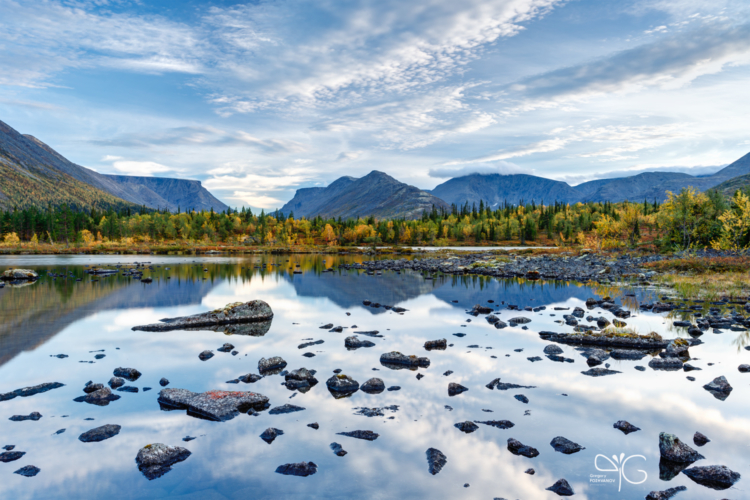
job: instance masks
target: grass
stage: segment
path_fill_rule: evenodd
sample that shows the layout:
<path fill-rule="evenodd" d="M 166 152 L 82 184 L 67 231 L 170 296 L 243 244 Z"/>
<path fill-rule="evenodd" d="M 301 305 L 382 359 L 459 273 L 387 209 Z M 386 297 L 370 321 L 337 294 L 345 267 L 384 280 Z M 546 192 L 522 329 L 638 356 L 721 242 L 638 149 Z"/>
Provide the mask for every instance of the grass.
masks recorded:
<path fill-rule="evenodd" d="M 672 288 L 681 299 L 702 299 L 714 301 L 724 298 L 731 300 L 747 300 L 750 295 L 750 284 L 747 271 L 742 272 L 704 273 L 687 275 L 681 274 L 667 274 L 655 277 L 656 283 Z"/>
<path fill-rule="evenodd" d="M 644 267 L 650 268 L 660 272 L 684 272 L 707 273 L 734 273 L 743 272 L 747 273 L 750 268 L 750 257 L 746 256 L 727 256 L 723 257 L 690 257 L 679 259 L 671 259 L 648 263 Z"/>

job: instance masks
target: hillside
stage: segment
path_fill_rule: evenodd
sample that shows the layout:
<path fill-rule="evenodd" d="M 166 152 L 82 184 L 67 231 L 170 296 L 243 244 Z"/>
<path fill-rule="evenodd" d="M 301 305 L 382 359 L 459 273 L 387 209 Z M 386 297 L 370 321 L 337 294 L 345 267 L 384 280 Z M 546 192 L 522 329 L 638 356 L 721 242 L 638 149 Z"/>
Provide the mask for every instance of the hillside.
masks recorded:
<path fill-rule="evenodd" d="M 144 205 L 151 208 L 169 208 L 173 211 L 179 205 L 192 208 L 221 211 L 228 208 L 201 186 L 199 181 L 188 180 L 104 175 L 71 162 L 47 145 L 33 136 L 22 134 L 0 120 L 0 171 L 3 175 L 0 181 L 0 207 L 9 208 L 33 205 L 44 206 L 48 204 L 73 204 L 80 207 L 123 207 Z"/>
<path fill-rule="evenodd" d="M 733 196 L 737 190 L 743 190 L 747 191 L 750 187 L 750 174 L 746 174 L 727 180 L 716 186 L 713 188 L 723 193 L 723 194 L 727 196 Z"/>
<path fill-rule="evenodd" d="M 379 218 L 402 218 L 412 219 L 420 217 L 424 210 L 431 211 L 432 207 L 449 209 L 448 205 L 442 200 L 413 186 L 402 183 L 382 172 L 372 171 L 366 176 L 359 179 L 348 177 L 342 177 L 325 188 L 308 188 L 298 190 L 293 199 L 282 207 L 281 211 L 286 214 L 293 212 L 296 217 L 304 216 L 310 218 L 320 215 L 327 218 L 353 218 L 359 216 L 373 216 Z"/>

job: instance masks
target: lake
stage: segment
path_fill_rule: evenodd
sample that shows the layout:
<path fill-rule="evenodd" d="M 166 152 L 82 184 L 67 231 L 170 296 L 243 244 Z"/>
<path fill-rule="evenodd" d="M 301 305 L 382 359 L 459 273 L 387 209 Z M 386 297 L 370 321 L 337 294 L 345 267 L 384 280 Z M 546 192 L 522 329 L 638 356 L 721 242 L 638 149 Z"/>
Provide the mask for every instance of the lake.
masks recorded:
<path fill-rule="evenodd" d="M 579 306 L 595 317 L 614 318 L 604 308 L 586 309 L 586 298 L 610 296 L 633 313 L 625 322 L 642 334 L 654 331 L 666 338 L 689 337 L 671 321 L 693 314 L 639 312 L 639 302 L 656 300 L 663 294 L 652 289 L 605 288 L 573 283 L 501 280 L 472 276 L 442 276 L 427 280 L 416 272 L 369 274 L 337 269 L 338 264 L 373 260 L 371 256 L 308 255 L 198 258 L 197 257 L 115 256 L 17 256 L 0 258 L 0 266 L 36 269 L 42 278 L 33 284 L 0 288 L 0 394 L 51 381 L 66 385 L 44 393 L 0 402 L 0 446 L 10 445 L 27 454 L 14 462 L 0 463 L 0 499 L 291 499 L 314 498 L 551 499 L 560 497 L 545 489 L 564 477 L 580 499 L 643 499 L 650 491 L 685 485 L 677 499 L 741 498 L 750 469 L 746 456 L 750 433 L 750 375 L 738 372 L 738 365 L 750 362 L 746 332 L 704 333 L 702 345 L 689 348 L 696 371 L 655 371 L 648 367 L 649 356 L 637 361 L 607 359 L 615 375 L 593 378 L 580 373 L 589 368 L 580 350 L 562 344 L 563 356 L 573 362 L 556 362 L 545 356 L 540 331 L 570 332 L 573 328 L 556 322 Z M 306 409 L 288 414 L 241 414 L 223 423 L 196 418 L 183 411 L 163 411 L 157 401 L 162 376 L 170 381 L 168 388 L 257 392 L 269 397 L 271 408 L 290 403 Z M 269 330 L 262 336 L 230 335 L 213 331 L 132 332 L 132 327 L 221 308 L 226 304 L 255 299 L 266 301 L 275 313 Z M 706 457 L 693 465 L 724 465 L 746 477 L 726 492 L 715 492 L 680 474 L 660 477 L 658 436 L 661 431 L 673 433 Z M 258 373 L 258 360 L 280 355 L 288 364 L 286 369 L 313 368 L 320 383 L 305 393 L 286 389 L 282 375 L 269 375 L 254 383 L 226 383 L 248 373 Z M 139 472 L 135 459 L 139 449 L 152 442 L 184 447 L 193 454 L 161 477 L 150 481 Z M 106 384 L 117 367 L 137 368 L 143 376 L 128 385 L 140 388 L 138 393 L 112 391 L 121 398 L 103 407 L 76 401 L 88 381 Z M 335 399 L 325 385 L 336 369 L 362 383 L 375 376 L 400 390 Z M 127 276 L 91 277 L 86 266 L 150 261 L 150 285 Z M 379 363 L 381 354 L 392 351 L 430 358 L 429 368 L 393 370 Z M 476 303 L 491 307 L 503 322 L 522 315 L 531 323 L 496 330 L 484 317 L 466 314 Z M 100 442 L 82 443 L 79 434 L 105 424 L 121 425 L 120 434 Z M 274 473 L 279 465 L 305 461 L 317 464 L 317 473 L 304 478 Z M 721 374 L 735 389 L 723 402 L 701 387 Z M 502 429 L 483 424 L 470 434 L 453 426 L 463 421 L 511 420 L 513 428 Z M 376 331 L 381 337 L 358 336 L 375 346 L 347 351 L 343 340 L 355 331 Z M 448 459 L 440 473 L 430 475 L 425 453 L 430 447 L 440 450 Z M 549 442 L 560 435 L 586 448 L 569 456 L 555 451 Z M 511 437 L 540 451 L 536 458 L 513 455 L 506 445 Z M 380 435 L 374 442 L 336 433 L 367 429 Z M 624 478 L 605 460 L 622 454 L 627 461 Z M 405 308 L 404 314 L 363 305 L 364 300 Z M 642 429 L 627 435 L 612 426 L 623 419 Z M 426 351 L 425 341 L 447 338 L 448 349 Z M 484 386 L 495 379 L 529 388 L 489 389 Z M 259 437 L 268 428 L 284 430 L 270 445 Z M 42 470 L 33 478 L 12 473 L 27 464 Z M 7 419 L 39 411 L 41 420 L 16 422 Z M 702 448 L 692 444 L 696 430 L 712 440 Z M 453 397 L 447 393 L 451 381 L 469 389 Z M 507 305 L 547 307 L 537 312 L 509 310 Z M 357 414 L 360 408 L 381 408 L 382 417 Z M 234 345 L 237 355 L 217 351 L 226 341 Z M 344 327 L 342 334 L 319 328 L 326 323 Z M 329 446 L 335 441 L 348 453 L 340 458 Z M 197 355 L 211 349 L 215 356 L 203 362 Z M 299 344 L 320 340 L 324 342 L 300 349 Z"/>

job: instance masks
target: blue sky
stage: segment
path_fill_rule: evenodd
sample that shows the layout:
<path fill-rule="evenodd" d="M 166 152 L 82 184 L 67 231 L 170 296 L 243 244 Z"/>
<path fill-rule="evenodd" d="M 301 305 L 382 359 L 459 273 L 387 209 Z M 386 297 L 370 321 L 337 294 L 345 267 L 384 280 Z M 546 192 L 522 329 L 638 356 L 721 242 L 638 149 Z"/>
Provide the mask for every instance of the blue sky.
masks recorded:
<path fill-rule="evenodd" d="M 22 132 L 38 137 L 72 161 L 103 173 L 196 178 L 230 206 L 278 208 L 300 187 L 326 185 L 342 175 L 362 176 L 375 168 L 426 190 L 454 176 L 475 172 L 528 173 L 576 183 L 649 170 L 683 171 L 699 175 L 712 172 L 750 151 L 750 1 L 684 0 L 559 1 L 555 0 L 295 1 L 0 0 L 0 119 Z"/>

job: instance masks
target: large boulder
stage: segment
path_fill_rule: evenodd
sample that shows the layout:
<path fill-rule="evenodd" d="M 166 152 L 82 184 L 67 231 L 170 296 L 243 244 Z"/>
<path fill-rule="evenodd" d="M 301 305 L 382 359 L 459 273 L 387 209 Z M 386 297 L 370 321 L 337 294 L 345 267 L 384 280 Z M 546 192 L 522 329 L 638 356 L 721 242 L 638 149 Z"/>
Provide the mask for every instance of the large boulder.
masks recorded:
<path fill-rule="evenodd" d="M 326 385 L 333 396 L 338 399 L 339 398 L 348 396 L 358 391 L 360 387 L 358 382 L 347 375 L 339 373 L 333 376 L 327 380 Z"/>
<path fill-rule="evenodd" d="M 681 463 L 691 463 L 697 460 L 705 458 L 699 453 L 683 442 L 677 436 L 662 431 L 659 436 L 659 446 L 661 457 L 672 462 Z"/>
<path fill-rule="evenodd" d="M 719 490 L 727 489 L 731 487 L 741 478 L 740 474 L 731 470 L 725 466 L 704 466 L 700 467 L 694 467 L 681 471 L 695 482 L 712 489 Z"/>
<path fill-rule="evenodd" d="M 36 281 L 39 277 L 35 271 L 26 269 L 9 269 L 4 272 L 0 278 L 5 281 Z"/>
<path fill-rule="evenodd" d="M 190 316 L 162 319 L 160 323 L 133 327 L 132 330 L 151 331 L 166 331 L 180 329 L 247 323 L 269 321 L 273 318 L 273 313 L 270 307 L 266 302 L 259 300 L 254 300 L 245 303 L 241 302 L 231 303 L 221 309 Z"/>
<path fill-rule="evenodd" d="M 152 480 L 162 476 L 171 470 L 171 466 L 179 462 L 186 460 L 191 454 L 190 450 L 180 447 L 173 447 L 160 443 L 156 443 L 147 445 L 140 449 L 135 460 L 139 469 L 147 479 Z"/>
<path fill-rule="evenodd" d="M 263 409 L 267 407 L 269 398 L 258 393 L 238 391 L 223 391 L 217 390 L 200 393 L 195 393 L 185 389 L 167 388 L 160 391 L 158 401 L 163 410 L 174 410 L 185 409 L 190 416 L 216 421 L 225 421 L 230 420 L 241 413 L 245 413 L 252 409 Z"/>

